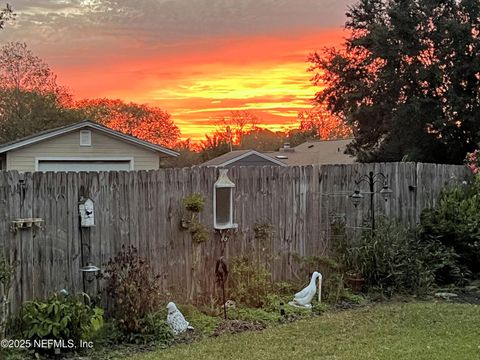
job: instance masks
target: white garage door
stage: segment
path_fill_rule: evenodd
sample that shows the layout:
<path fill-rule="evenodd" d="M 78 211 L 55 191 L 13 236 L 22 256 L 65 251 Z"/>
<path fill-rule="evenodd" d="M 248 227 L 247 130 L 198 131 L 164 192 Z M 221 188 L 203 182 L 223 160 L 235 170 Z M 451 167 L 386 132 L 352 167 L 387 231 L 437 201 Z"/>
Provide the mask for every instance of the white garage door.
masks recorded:
<path fill-rule="evenodd" d="M 87 161 L 79 160 L 38 160 L 38 171 L 69 171 L 73 172 L 84 171 L 112 171 L 131 170 L 131 160 L 114 160 L 116 161 L 108 160 L 103 161 L 101 160 L 85 160 Z"/>

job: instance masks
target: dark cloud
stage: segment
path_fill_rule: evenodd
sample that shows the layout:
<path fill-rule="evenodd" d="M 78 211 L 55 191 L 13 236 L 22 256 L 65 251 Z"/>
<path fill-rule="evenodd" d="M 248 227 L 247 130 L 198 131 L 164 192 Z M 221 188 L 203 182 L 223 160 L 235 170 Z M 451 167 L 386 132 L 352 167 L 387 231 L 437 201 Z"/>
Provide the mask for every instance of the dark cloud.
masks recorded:
<path fill-rule="evenodd" d="M 70 46 L 83 45 L 86 41 L 93 47 L 101 47 L 108 42 L 124 42 L 124 46 L 162 46 L 204 38 L 246 35 L 269 35 L 273 33 L 288 33 L 307 28 L 324 28 L 339 27 L 343 24 L 347 0 L 163 0 L 30 0 L 18 0 L 13 3 L 14 8 L 18 15 L 16 23 L 2 34 L 2 40 L 20 39 L 42 45 L 46 43 Z"/>

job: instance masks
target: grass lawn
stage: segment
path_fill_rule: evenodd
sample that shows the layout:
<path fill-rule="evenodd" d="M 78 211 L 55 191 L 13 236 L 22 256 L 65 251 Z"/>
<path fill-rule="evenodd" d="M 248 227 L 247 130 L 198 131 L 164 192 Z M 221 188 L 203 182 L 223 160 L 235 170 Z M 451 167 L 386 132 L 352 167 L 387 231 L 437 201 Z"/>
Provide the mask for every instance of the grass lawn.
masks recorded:
<path fill-rule="evenodd" d="M 359 309 L 334 313 L 327 313 L 320 317 L 271 328 L 261 332 L 250 332 L 234 335 L 226 335 L 215 338 L 211 338 L 189 345 L 181 345 L 165 350 L 128 356 L 132 360 L 183 359 L 249 359 L 275 360 L 284 359 L 339 359 L 343 360 L 358 359 L 404 359 L 415 360 L 428 359 L 463 360 L 480 360 L 480 306 L 476 305 L 441 303 L 426 303 L 418 302 L 375 305 Z"/>

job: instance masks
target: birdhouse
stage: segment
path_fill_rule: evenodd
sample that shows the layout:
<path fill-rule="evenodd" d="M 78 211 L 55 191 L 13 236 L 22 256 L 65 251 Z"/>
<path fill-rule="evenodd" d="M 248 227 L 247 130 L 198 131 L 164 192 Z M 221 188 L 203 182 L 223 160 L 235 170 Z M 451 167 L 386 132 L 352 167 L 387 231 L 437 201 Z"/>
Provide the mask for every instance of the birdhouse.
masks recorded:
<path fill-rule="evenodd" d="M 233 223 L 233 190 L 236 186 L 227 176 L 228 169 L 220 169 L 220 173 L 218 178 L 214 185 L 213 200 L 214 229 L 227 229 L 236 228 L 238 225 Z"/>
<path fill-rule="evenodd" d="M 91 227 L 95 226 L 94 215 L 94 203 L 91 199 L 87 198 L 81 198 L 80 202 L 79 203 L 79 212 L 81 220 L 81 227 Z"/>

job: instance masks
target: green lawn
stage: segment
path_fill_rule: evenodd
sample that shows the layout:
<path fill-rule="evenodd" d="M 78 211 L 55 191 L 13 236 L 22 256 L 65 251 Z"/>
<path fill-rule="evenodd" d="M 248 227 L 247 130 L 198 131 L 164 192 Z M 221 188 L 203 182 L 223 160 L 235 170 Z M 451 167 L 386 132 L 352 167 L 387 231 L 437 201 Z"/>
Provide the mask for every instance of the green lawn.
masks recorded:
<path fill-rule="evenodd" d="M 246 359 L 250 360 L 259 359 L 266 360 L 297 359 L 301 360 L 320 359 L 369 359 L 404 359 L 415 360 L 430 359 L 461 360 L 480 359 L 480 306 L 472 305 L 440 303 L 396 303 L 371 306 L 355 310 L 332 313 L 327 313 L 320 317 L 271 328 L 261 332 L 251 332 L 234 335 L 226 335 L 216 338 L 211 338 L 189 345 L 181 345 L 165 350 L 128 356 L 133 360 L 180 359 Z"/>

